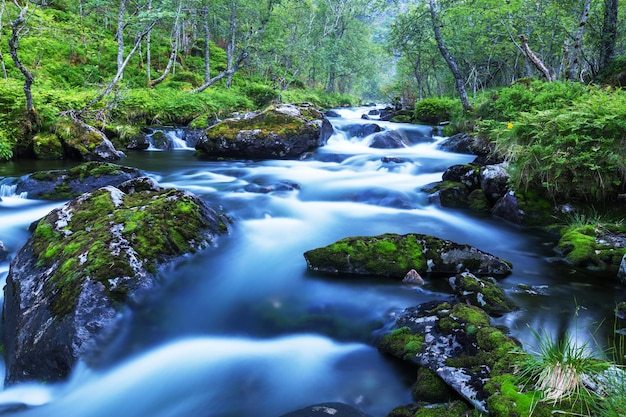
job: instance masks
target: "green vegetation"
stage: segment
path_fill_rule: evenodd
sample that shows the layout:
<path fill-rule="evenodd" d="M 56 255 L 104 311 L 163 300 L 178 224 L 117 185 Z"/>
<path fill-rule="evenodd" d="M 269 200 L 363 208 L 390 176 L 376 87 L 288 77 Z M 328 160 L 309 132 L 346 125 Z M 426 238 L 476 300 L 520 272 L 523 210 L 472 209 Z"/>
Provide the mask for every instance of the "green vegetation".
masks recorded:
<path fill-rule="evenodd" d="M 462 110 L 460 101 L 450 98 L 427 98 L 416 102 L 414 112 L 414 119 L 422 123 L 435 125 L 445 121 L 450 121 L 453 116 L 457 116 L 461 114 Z"/>
<path fill-rule="evenodd" d="M 190 252 L 202 246 L 206 237 L 204 233 L 211 227 L 202 215 L 202 208 L 190 195 L 173 189 L 161 192 L 147 191 L 116 195 L 108 189 L 102 188 L 74 202 L 66 210 L 71 214 L 67 218 L 59 211 L 54 211 L 39 222 L 34 232 L 33 248 L 38 260 L 38 266 L 54 269 L 49 279 L 44 285 L 44 289 L 52 298 L 52 308 L 54 315 L 60 318 L 74 309 L 84 280 L 90 279 L 102 283 L 112 300 L 121 301 L 136 284 L 138 267 L 153 273 L 157 264 L 172 257 Z M 67 219 L 67 224 L 57 221 L 61 218 Z"/>

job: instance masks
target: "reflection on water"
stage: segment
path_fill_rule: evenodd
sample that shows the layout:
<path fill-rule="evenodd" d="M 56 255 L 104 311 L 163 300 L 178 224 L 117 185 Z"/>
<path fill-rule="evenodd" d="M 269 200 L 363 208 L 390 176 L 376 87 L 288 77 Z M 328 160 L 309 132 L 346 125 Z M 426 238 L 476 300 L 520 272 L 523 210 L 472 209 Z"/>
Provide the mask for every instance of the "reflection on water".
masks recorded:
<path fill-rule="evenodd" d="M 402 309 L 429 300 L 451 298 L 447 280 L 428 280 L 423 288 L 412 288 L 387 280 L 348 277 L 334 278 L 308 273 L 302 253 L 348 236 L 388 233 L 423 233 L 472 245 L 513 262 L 513 274 L 499 282 L 523 309 L 494 321 L 509 326 L 515 337 L 531 342 L 529 327 L 558 334 L 578 324 L 581 340 L 605 318 L 610 316 L 621 289 L 611 284 L 614 275 L 580 271 L 552 261 L 555 237 L 538 230 L 525 229 L 490 217 L 457 209 L 442 209 L 432 204 L 420 187 L 438 180 L 449 165 L 471 162 L 472 156 L 439 151 L 430 127 L 359 120 L 361 112 L 341 108 L 344 117 L 331 119 L 339 130 L 325 146 L 303 161 L 210 161 L 197 158 L 192 151 L 158 152 L 129 152 L 123 164 L 140 168 L 166 186 L 182 188 L 197 194 L 235 219 L 229 236 L 218 239 L 216 246 L 161 270 L 162 286 L 147 304 L 126 313 L 127 329 L 100 352 L 97 369 L 78 371 L 68 383 L 47 387 L 36 385 L 20 392 L 10 389 L 0 396 L 0 404 L 19 402 L 52 402 L 41 409 L 11 413 L 17 415 L 109 416 L 114 414 L 133 416 L 242 415 L 273 416 L 320 401 L 346 401 L 375 416 L 383 416 L 395 406 L 410 401 L 409 385 L 400 372 L 371 346 L 371 335 Z M 0 239 L 14 256 L 28 237 L 28 225 L 60 204 L 4 196 L 0 204 Z M 386 150 L 368 148 L 367 136 L 355 138 L 344 133 L 355 124 L 378 123 L 383 129 L 400 128 L 415 144 L 407 148 Z M 36 166 L 3 167 L 0 175 L 19 176 Z M 535 294 L 519 289 L 519 284 L 540 289 Z M 4 280 L 9 266 L 0 263 L 0 277 Z"/>

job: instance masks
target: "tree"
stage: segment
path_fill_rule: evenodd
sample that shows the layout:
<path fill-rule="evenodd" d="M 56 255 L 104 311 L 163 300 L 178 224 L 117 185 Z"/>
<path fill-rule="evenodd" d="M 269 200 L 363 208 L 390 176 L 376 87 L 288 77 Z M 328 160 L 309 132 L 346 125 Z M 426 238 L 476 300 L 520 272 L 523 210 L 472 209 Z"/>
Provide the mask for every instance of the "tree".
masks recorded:
<path fill-rule="evenodd" d="M 29 17 L 28 11 L 30 3 L 28 1 L 22 7 L 15 1 L 14 3 L 19 10 L 19 14 L 17 18 L 11 22 L 11 36 L 8 42 L 9 44 L 10 54 L 14 63 L 24 77 L 24 84 L 23 88 L 26 101 L 26 110 L 28 113 L 32 113 L 34 109 L 31 87 L 34 81 L 34 77 L 30 70 L 26 68 L 20 59 L 18 52 L 20 40 L 28 30 L 26 26 L 26 23 Z"/>
<path fill-rule="evenodd" d="M 440 29 L 441 25 L 438 19 L 436 0 L 429 0 L 430 13 L 431 17 L 434 34 L 439 49 L 442 55 L 449 67 L 454 77 L 457 90 L 459 94 L 464 111 L 470 110 L 471 106 L 465 89 L 464 82 L 465 82 L 459 70 L 456 62 L 446 47 Z"/>
<path fill-rule="evenodd" d="M 0 64 L 2 68 L 3 77 L 7 80 L 7 73 L 3 55 L 1 49 L 0 51 Z M 6 7 L 5 0 L 2 0 L 0 6 L 0 28 L 2 28 L 2 22 L 4 13 L 6 9 Z M 2 36 L 2 31 L 0 29 L 0 40 Z"/>
<path fill-rule="evenodd" d="M 601 38 L 598 71 L 599 72 L 607 68 L 614 55 L 617 39 L 618 17 L 618 0 L 604 0 L 605 5 L 603 23 L 601 33 Z"/>

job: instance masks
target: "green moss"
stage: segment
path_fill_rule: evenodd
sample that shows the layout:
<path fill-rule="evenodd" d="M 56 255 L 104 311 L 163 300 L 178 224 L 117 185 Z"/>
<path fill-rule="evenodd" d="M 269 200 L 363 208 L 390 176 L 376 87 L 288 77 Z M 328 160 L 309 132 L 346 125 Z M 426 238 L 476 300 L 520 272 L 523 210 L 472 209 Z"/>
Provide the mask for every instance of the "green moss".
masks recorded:
<path fill-rule="evenodd" d="M 541 396 L 537 391 L 523 392 L 521 389 L 516 377 L 510 374 L 506 374 L 492 378 L 487 383 L 485 387 L 487 391 L 491 394 L 487 400 L 487 408 L 491 416 L 496 417 L 547 417 L 552 416 L 552 408 L 544 403 L 539 402 Z"/>
<path fill-rule="evenodd" d="M 52 133 L 39 133 L 33 137 L 33 150 L 37 159 L 62 159 L 64 155 L 64 152 L 62 144 L 56 134 Z"/>
<path fill-rule="evenodd" d="M 469 405 L 461 401 L 455 401 L 447 404 L 437 405 L 433 407 L 426 407 L 418 409 L 415 413 L 413 417 L 459 417 L 466 416 L 470 409 Z"/>
<path fill-rule="evenodd" d="M 566 228 L 561 232 L 562 236 L 557 247 L 565 254 L 567 261 L 576 266 L 599 265 L 599 260 L 595 251 L 596 247 L 595 231 L 589 226 L 583 226 L 581 227 L 570 227 Z"/>
<path fill-rule="evenodd" d="M 400 359 L 410 360 L 417 354 L 421 352 L 424 340 L 422 335 L 412 333 L 408 327 L 402 327 L 386 335 L 379 343 L 378 347 L 382 352 L 387 353 Z"/>
<path fill-rule="evenodd" d="M 125 195 L 122 201 L 115 205 L 107 189 L 99 189 L 78 203 L 74 200 L 71 210 L 72 214 L 67 224 L 60 230 L 56 230 L 56 211 L 40 221 L 34 233 L 34 250 L 41 266 L 51 267 L 56 264 L 50 278 L 44 285 L 44 290 L 52 296 L 52 311 L 58 318 L 73 310 L 83 282 L 88 279 L 101 282 L 114 299 L 121 299 L 128 291 L 127 287 L 112 284 L 112 279 L 135 276 L 134 263 L 139 263 L 147 270 L 154 271 L 157 263 L 194 250 L 204 239 L 203 230 L 209 226 L 201 215 L 201 209 L 191 196 L 176 190 L 168 190 L 161 192 L 143 192 Z"/>
<path fill-rule="evenodd" d="M 457 398 L 457 394 L 435 373 L 424 367 L 420 367 L 417 372 L 417 376 L 416 381 L 412 388 L 412 396 L 415 401 L 422 401 L 432 403 L 441 403 L 450 401 Z"/>

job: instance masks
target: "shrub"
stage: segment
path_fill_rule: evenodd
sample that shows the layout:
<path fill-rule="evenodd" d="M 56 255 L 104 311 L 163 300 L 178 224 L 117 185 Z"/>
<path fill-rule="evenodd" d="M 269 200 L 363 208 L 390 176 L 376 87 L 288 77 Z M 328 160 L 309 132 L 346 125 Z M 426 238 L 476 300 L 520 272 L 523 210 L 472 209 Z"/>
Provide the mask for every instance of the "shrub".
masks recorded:
<path fill-rule="evenodd" d="M 543 189 L 553 200 L 577 199 L 590 202 L 615 199 L 626 190 L 626 92 L 595 89 L 577 99 L 570 105 L 559 108 L 520 113 L 515 120 L 508 123 L 489 122 L 485 124 L 490 136 L 495 139 L 499 150 L 505 150 L 511 163 L 512 181 L 515 189 Z"/>
<path fill-rule="evenodd" d="M 428 98 L 416 102 L 414 112 L 414 119 L 427 124 L 435 125 L 445 121 L 449 121 L 453 115 L 459 114 L 462 110 L 460 101 L 449 98 Z"/>

